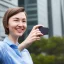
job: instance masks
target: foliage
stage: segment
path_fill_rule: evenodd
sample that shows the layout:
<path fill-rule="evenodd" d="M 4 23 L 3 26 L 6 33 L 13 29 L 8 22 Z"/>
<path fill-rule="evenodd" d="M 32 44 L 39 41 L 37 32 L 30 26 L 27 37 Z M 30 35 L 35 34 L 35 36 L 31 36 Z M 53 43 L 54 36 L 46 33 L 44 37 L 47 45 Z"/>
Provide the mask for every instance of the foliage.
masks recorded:
<path fill-rule="evenodd" d="M 41 54 L 40 54 L 36 56 L 35 54 L 31 54 L 34 62 L 34 64 L 53 64 L 54 62 L 54 60 L 55 56 L 45 56 Z"/>
<path fill-rule="evenodd" d="M 28 49 L 30 52 L 34 62 L 34 64 L 64 64 L 64 37 L 52 37 L 47 39 L 45 38 L 41 38 L 41 40 L 39 41 L 35 41 Z"/>

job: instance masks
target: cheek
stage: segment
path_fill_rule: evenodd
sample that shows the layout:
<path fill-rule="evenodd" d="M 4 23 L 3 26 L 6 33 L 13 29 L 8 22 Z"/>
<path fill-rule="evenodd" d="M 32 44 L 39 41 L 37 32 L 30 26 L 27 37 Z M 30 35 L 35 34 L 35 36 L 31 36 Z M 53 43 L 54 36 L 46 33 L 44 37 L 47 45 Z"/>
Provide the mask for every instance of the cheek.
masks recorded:
<path fill-rule="evenodd" d="M 13 30 L 14 26 L 9 25 L 9 29 L 10 33 L 11 31 L 15 31 Z"/>
<path fill-rule="evenodd" d="M 27 29 L 27 24 L 25 24 L 25 29 Z"/>
<path fill-rule="evenodd" d="M 9 27 L 9 29 L 12 29 L 16 26 L 12 24 L 11 24 L 7 27 Z"/>
<path fill-rule="evenodd" d="M 17 24 L 11 21 L 11 22 L 8 23 L 8 27 L 12 27 L 11 28 L 16 26 Z"/>
<path fill-rule="evenodd" d="M 13 27 L 17 25 L 17 23 L 15 23 L 10 17 L 8 24 L 8 26 Z"/>
<path fill-rule="evenodd" d="M 9 31 L 13 31 L 14 27 L 15 29 L 16 24 L 12 23 L 9 23 L 8 25 Z"/>

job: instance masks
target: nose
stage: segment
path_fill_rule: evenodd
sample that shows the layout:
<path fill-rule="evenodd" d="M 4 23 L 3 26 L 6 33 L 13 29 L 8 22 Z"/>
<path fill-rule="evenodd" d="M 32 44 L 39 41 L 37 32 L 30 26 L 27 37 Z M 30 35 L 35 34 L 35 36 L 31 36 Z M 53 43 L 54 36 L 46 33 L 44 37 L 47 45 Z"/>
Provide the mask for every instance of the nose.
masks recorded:
<path fill-rule="evenodd" d="M 23 26 L 24 25 L 22 21 L 19 21 L 18 26 Z"/>

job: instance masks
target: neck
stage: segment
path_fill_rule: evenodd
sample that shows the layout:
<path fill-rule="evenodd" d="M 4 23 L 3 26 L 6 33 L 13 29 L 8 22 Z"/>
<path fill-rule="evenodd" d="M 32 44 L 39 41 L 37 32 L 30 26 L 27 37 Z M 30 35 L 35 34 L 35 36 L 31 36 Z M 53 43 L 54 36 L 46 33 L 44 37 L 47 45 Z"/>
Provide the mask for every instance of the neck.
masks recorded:
<path fill-rule="evenodd" d="M 17 45 L 18 39 L 18 37 L 10 35 L 8 35 L 9 39 L 15 44 Z"/>

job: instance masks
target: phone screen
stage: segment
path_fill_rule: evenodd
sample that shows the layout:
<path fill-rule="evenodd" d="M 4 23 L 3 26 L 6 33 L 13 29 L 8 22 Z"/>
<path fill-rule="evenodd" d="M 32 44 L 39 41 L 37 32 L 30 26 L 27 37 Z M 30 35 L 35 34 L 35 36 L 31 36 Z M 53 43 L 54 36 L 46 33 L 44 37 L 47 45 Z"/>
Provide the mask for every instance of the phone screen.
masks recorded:
<path fill-rule="evenodd" d="M 40 26 L 39 29 L 43 35 L 47 35 L 49 32 L 49 28 Z"/>

